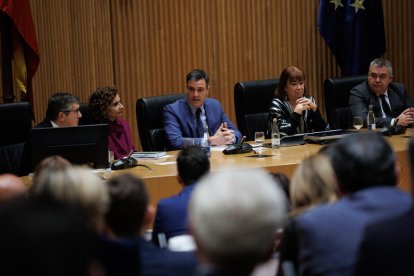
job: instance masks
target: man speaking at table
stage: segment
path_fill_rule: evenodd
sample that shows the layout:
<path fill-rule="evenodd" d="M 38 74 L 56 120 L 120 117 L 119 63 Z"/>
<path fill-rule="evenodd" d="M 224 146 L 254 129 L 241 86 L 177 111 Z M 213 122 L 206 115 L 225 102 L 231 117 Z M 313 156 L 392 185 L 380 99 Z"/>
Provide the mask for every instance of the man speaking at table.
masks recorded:
<path fill-rule="evenodd" d="M 163 124 L 170 149 L 180 149 L 186 146 L 199 143 L 196 138 L 200 141 L 206 131 L 208 132 L 208 138 L 211 145 L 226 145 L 236 143 L 242 138 L 241 134 L 227 117 L 219 101 L 211 98 L 207 98 L 209 90 L 209 78 L 206 72 L 200 69 L 196 69 L 188 73 L 186 79 L 186 99 L 181 99 L 171 104 L 165 106 L 163 116 Z"/>

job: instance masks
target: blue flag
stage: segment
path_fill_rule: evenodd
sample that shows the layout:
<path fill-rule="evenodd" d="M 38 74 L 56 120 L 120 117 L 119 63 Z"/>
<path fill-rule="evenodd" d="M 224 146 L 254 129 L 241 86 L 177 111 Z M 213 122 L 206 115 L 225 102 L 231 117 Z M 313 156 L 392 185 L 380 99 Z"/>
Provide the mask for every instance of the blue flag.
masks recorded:
<path fill-rule="evenodd" d="M 318 20 L 318 25 L 319 31 L 333 53 L 339 65 L 344 76 L 350 76 L 363 74 L 367 74 L 369 65 L 372 60 L 382 56 L 386 50 L 384 23 L 383 13 L 381 0 L 320 0 L 320 4 Z"/>

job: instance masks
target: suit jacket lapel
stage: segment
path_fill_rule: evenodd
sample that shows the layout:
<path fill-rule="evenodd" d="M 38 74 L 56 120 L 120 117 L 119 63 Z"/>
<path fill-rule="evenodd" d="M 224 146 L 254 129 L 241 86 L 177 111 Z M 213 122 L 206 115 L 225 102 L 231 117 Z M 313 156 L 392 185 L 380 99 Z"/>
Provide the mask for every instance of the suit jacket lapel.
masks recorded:
<path fill-rule="evenodd" d="M 195 123 L 194 116 L 188 103 L 185 99 L 182 106 L 182 111 L 186 120 L 187 123 L 192 132 L 193 137 L 197 137 L 196 127 Z"/>

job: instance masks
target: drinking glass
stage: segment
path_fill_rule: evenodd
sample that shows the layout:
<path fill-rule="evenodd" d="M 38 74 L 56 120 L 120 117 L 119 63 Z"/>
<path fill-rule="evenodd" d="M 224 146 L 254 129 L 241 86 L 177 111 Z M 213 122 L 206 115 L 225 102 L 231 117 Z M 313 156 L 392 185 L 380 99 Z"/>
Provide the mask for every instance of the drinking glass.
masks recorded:
<path fill-rule="evenodd" d="M 361 127 L 362 129 L 363 124 L 363 118 L 361 117 L 354 117 L 353 120 L 353 127 L 357 129 L 358 132 Z"/>
<path fill-rule="evenodd" d="M 262 146 L 265 140 L 265 136 L 264 132 L 260 131 L 261 132 L 255 132 L 255 143 L 258 144 L 258 149 L 257 151 L 260 155 L 262 151 Z"/>

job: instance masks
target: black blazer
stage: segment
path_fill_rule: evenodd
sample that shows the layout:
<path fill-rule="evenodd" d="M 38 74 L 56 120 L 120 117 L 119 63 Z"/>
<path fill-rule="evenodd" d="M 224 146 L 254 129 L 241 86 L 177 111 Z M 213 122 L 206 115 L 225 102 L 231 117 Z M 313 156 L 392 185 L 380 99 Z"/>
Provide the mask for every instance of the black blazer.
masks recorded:
<path fill-rule="evenodd" d="M 359 116 L 364 118 L 364 125 L 366 128 L 366 119 L 368 112 L 368 106 L 371 105 L 373 106 L 373 110 L 376 118 L 376 127 L 382 128 L 383 127 L 389 127 L 391 122 L 392 118 L 382 118 L 382 112 L 379 100 L 375 93 L 370 91 L 367 80 L 351 89 L 350 94 L 349 103 L 353 117 Z M 393 118 L 397 117 L 406 109 L 414 106 L 414 103 L 410 100 L 403 84 L 399 83 L 391 83 L 388 88 L 388 95 L 392 111 Z"/>

